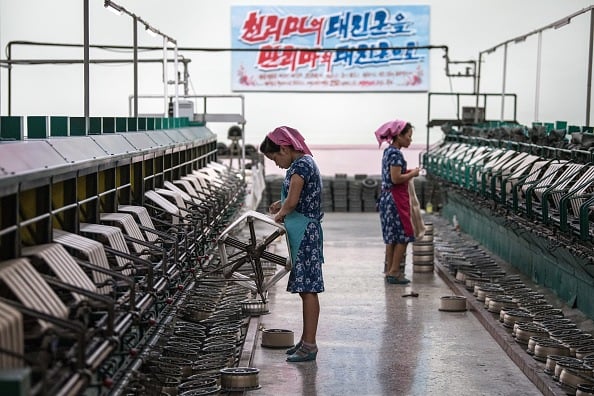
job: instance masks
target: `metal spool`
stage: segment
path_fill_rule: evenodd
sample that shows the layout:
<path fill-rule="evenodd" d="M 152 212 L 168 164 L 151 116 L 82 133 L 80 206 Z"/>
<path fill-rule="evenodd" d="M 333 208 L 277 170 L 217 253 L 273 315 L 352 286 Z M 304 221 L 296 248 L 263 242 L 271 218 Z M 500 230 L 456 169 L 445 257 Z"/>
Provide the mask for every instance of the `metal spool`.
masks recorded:
<path fill-rule="evenodd" d="M 534 319 L 538 321 L 543 320 L 555 318 L 563 318 L 564 316 L 563 312 L 559 309 L 548 309 L 550 310 L 541 311 L 534 314 Z"/>
<path fill-rule="evenodd" d="M 514 296 L 514 299 L 519 303 L 524 300 L 527 299 L 544 299 L 544 295 L 540 293 L 533 291 L 527 291 Z"/>
<path fill-rule="evenodd" d="M 213 344 L 205 345 L 201 352 L 208 354 L 216 354 L 219 356 L 228 356 L 233 354 L 235 350 L 236 346 L 234 343 L 230 344 L 231 343 L 211 343 Z"/>
<path fill-rule="evenodd" d="M 486 278 L 482 278 L 481 276 L 476 277 L 474 276 L 467 276 L 465 279 L 465 285 L 466 289 L 470 291 L 474 291 L 475 287 L 475 286 L 479 286 L 482 284 L 488 283 L 491 281 L 490 280 Z"/>
<path fill-rule="evenodd" d="M 537 323 L 541 324 L 546 327 L 554 326 L 558 325 L 563 326 L 568 326 L 565 328 L 574 328 L 576 327 L 575 323 L 573 323 L 571 319 L 565 318 L 555 318 L 551 319 L 546 319 L 539 321 L 534 321 Z"/>
<path fill-rule="evenodd" d="M 528 342 L 526 352 L 531 355 L 534 355 L 534 351 L 537 343 L 543 341 L 547 342 L 546 341 L 550 340 L 549 337 L 535 336 L 531 336 Z M 567 355 L 563 355 L 561 356 L 565 356 Z M 555 340 L 552 341 L 555 342 Z"/>
<path fill-rule="evenodd" d="M 497 314 L 499 314 L 502 308 L 512 309 L 517 307 L 516 303 L 513 302 L 509 296 L 501 295 L 494 296 L 485 298 L 485 304 L 488 311 Z M 487 299 L 489 300 L 487 305 Z"/>
<path fill-rule="evenodd" d="M 424 265 L 433 265 L 434 261 L 434 257 L 433 253 L 414 253 L 413 256 L 413 264 Z"/>
<path fill-rule="evenodd" d="M 517 291 L 521 293 L 525 291 L 526 290 L 531 290 L 528 288 L 524 286 L 526 285 L 522 284 L 512 284 L 502 283 L 500 282 L 505 291 L 505 294 L 513 298 L 514 294 L 515 296 Z"/>
<path fill-rule="evenodd" d="M 228 363 L 228 358 L 226 357 L 215 355 L 211 356 L 209 355 L 205 355 L 200 358 L 200 360 L 194 363 L 192 367 L 192 371 L 193 375 L 215 375 L 220 378 L 220 369 L 226 367 Z"/>
<path fill-rule="evenodd" d="M 161 364 L 165 364 L 177 368 L 181 371 L 181 375 L 184 379 L 192 374 L 192 367 L 193 361 L 188 359 L 174 357 L 164 356 L 160 356 L 158 360 Z"/>
<path fill-rule="evenodd" d="M 553 376 L 555 372 L 555 368 L 557 363 L 564 360 L 567 360 L 568 358 L 567 356 L 557 355 L 548 355 L 547 359 L 546 360 L 544 372 L 549 375 Z"/>
<path fill-rule="evenodd" d="M 575 395 L 578 396 L 594 396 L 594 385 L 590 384 L 585 384 L 581 383 L 583 384 L 578 384 Z"/>
<path fill-rule="evenodd" d="M 208 337 L 210 337 L 220 335 L 227 335 L 231 336 L 235 338 L 239 338 L 240 333 L 239 328 L 240 330 L 240 325 L 228 324 L 224 324 L 226 325 L 221 325 L 212 327 L 208 332 Z"/>
<path fill-rule="evenodd" d="M 585 345 L 589 343 L 594 343 L 594 338 L 593 340 L 592 334 L 583 332 L 577 334 L 564 337 L 560 340 L 564 343 L 568 345 L 576 345 L 582 343 Z"/>
<path fill-rule="evenodd" d="M 558 355 L 569 356 L 569 349 L 558 341 L 551 339 L 542 339 L 535 343 L 533 357 L 537 360 L 545 362 L 548 355 Z M 530 340 L 529 343 L 530 346 Z"/>
<path fill-rule="evenodd" d="M 185 381 L 180 384 L 178 388 L 178 393 L 181 394 L 188 391 L 193 390 L 197 390 L 210 389 L 214 387 L 218 387 L 217 379 L 213 377 L 208 378 L 191 380 L 189 381 Z"/>
<path fill-rule="evenodd" d="M 432 242 L 430 243 L 421 243 L 413 242 L 413 254 L 426 254 L 428 253 L 433 254 L 434 250 L 434 246 Z"/>
<path fill-rule="evenodd" d="M 201 346 L 203 351 L 205 347 L 209 346 L 223 344 L 228 344 L 234 346 L 238 345 L 240 340 L 236 336 L 227 334 L 228 335 L 214 335 L 206 338 Z"/>
<path fill-rule="evenodd" d="M 429 264 L 430 263 L 424 264 L 419 264 L 413 263 L 413 272 L 416 273 L 429 273 L 434 271 L 434 267 L 433 263 Z"/>
<path fill-rule="evenodd" d="M 548 332 L 544 328 L 529 322 L 518 324 L 516 321 L 514 336 L 515 334 L 515 341 L 521 344 L 527 345 L 529 341 L 531 336 L 548 337 Z"/>
<path fill-rule="evenodd" d="M 575 328 L 571 328 L 573 329 L 568 329 L 558 330 L 551 332 L 551 338 L 556 339 L 560 341 L 562 341 L 568 337 L 573 336 L 580 334 L 582 334 L 582 330 Z"/>
<path fill-rule="evenodd" d="M 442 296 L 440 299 L 440 306 L 439 311 L 455 312 L 459 312 L 466 311 L 467 307 L 466 306 L 466 297 L 453 295 L 454 296 Z"/>
<path fill-rule="evenodd" d="M 577 386 L 583 384 L 594 385 L 594 378 L 592 375 L 592 368 L 584 368 L 582 369 L 565 368 L 561 372 L 559 378 L 559 382 L 561 386 L 568 394 L 572 394 L 577 393 Z"/>
<path fill-rule="evenodd" d="M 174 333 L 178 332 L 179 331 L 204 331 L 206 330 L 206 326 L 200 323 L 184 321 L 182 320 L 178 320 L 178 321 L 175 325 L 174 329 Z"/>
<path fill-rule="evenodd" d="M 525 309 L 531 313 L 535 314 L 535 315 L 540 312 L 547 311 L 553 309 L 553 306 L 550 304 L 535 304 L 533 305 L 524 305 L 520 306 L 524 309 Z"/>
<path fill-rule="evenodd" d="M 169 337 L 169 340 L 173 339 L 186 340 L 186 342 L 192 341 L 197 343 L 206 338 L 206 332 L 203 330 L 197 330 L 193 331 L 187 330 L 182 330 L 178 331 L 175 331 L 172 336 Z"/>
<path fill-rule="evenodd" d="M 504 315 L 503 321 L 503 325 L 508 328 L 513 328 L 516 321 L 525 322 L 531 322 L 533 318 L 533 315 L 525 311 L 521 310 L 515 310 L 511 309 L 513 310 L 506 311 Z"/>
<path fill-rule="evenodd" d="M 205 373 L 193 374 L 190 376 L 186 378 L 182 379 L 182 383 L 188 382 L 191 381 L 199 381 L 205 383 L 211 383 L 211 382 L 215 385 L 220 385 L 220 374 L 219 372 L 220 368 L 217 368 L 216 373 L 208 374 L 210 373 Z"/>
<path fill-rule="evenodd" d="M 572 357 L 568 357 L 567 359 L 557 362 L 554 373 L 553 378 L 559 380 L 561 374 L 563 370 L 570 369 L 574 370 L 581 373 L 591 374 L 591 368 L 584 366 L 583 361 Z"/>
<path fill-rule="evenodd" d="M 476 273 L 465 270 L 459 270 L 458 272 L 457 270 L 455 277 L 455 281 L 459 283 L 465 283 L 466 278 L 475 274 L 477 274 Z"/>
<path fill-rule="evenodd" d="M 286 348 L 294 346 L 294 335 L 293 331 L 289 330 L 281 329 L 263 329 L 262 332 L 262 337 L 261 346 L 265 347 L 274 348 Z"/>
<path fill-rule="evenodd" d="M 432 233 L 430 234 L 425 233 L 422 237 L 418 238 L 417 237 L 413 243 L 413 247 L 416 243 L 418 245 L 422 245 L 429 244 L 433 245 L 433 235 Z"/>
<path fill-rule="evenodd" d="M 492 296 L 504 294 L 504 289 L 500 287 L 495 287 L 483 285 L 481 285 L 478 290 L 477 296 L 477 300 L 483 302 L 484 302 L 486 297 L 488 296 Z"/>
<path fill-rule="evenodd" d="M 510 295 L 513 299 L 517 299 L 522 297 L 528 295 L 528 293 L 532 293 L 532 289 L 531 289 L 527 287 L 518 287 L 520 288 L 515 288 L 511 290 L 506 290 L 506 294 Z"/>
<path fill-rule="evenodd" d="M 583 346 L 576 348 L 575 355 L 576 358 L 583 359 L 590 356 L 594 356 L 594 345 L 586 345 L 588 346 Z"/>
<path fill-rule="evenodd" d="M 585 338 L 587 339 L 572 340 L 564 342 L 564 344 L 570 348 L 570 356 L 576 357 L 577 359 L 577 350 L 584 347 L 593 347 L 594 345 L 594 339 L 592 338 Z"/>
<path fill-rule="evenodd" d="M 248 300 L 241 302 L 242 311 L 245 315 L 252 316 L 257 316 L 269 313 L 268 303 L 258 299 L 253 300 Z"/>
<path fill-rule="evenodd" d="M 236 391 L 242 391 L 258 389 L 260 388 L 258 375 L 260 371 L 256 368 L 246 367 L 236 367 L 234 368 L 225 368 L 220 370 L 221 378 L 221 386 L 223 390 L 231 392 Z"/>

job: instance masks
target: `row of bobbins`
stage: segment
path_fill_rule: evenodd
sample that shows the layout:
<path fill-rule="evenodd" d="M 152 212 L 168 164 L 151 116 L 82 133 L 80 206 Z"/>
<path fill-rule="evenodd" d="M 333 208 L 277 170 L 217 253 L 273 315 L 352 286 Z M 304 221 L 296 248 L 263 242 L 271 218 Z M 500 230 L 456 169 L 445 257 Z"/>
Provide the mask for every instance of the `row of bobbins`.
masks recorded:
<path fill-rule="evenodd" d="M 420 273 L 429 272 L 433 272 L 434 268 L 434 253 L 433 230 L 433 223 L 425 223 L 425 232 L 423 237 L 417 238 L 413 244 L 413 272 Z"/>

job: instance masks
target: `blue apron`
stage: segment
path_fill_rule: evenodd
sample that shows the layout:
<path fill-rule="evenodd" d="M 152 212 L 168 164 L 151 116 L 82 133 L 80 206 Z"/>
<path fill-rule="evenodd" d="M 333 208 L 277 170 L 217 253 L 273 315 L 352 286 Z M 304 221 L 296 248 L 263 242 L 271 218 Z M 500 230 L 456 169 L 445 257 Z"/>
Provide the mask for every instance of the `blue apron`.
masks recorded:
<path fill-rule="evenodd" d="M 320 240 L 323 240 L 322 231 L 319 220 L 310 218 L 294 210 L 285 216 L 284 222 L 284 226 L 287 232 L 292 263 L 295 264 L 299 249 L 309 223 L 318 223 L 318 227 L 320 228 Z M 281 190 L 281 204 L 285 202 L 286 196 L 284 189 Z M 323 259 L 322 244 L 320 244 L 320 250 L 322 259 Z"/>

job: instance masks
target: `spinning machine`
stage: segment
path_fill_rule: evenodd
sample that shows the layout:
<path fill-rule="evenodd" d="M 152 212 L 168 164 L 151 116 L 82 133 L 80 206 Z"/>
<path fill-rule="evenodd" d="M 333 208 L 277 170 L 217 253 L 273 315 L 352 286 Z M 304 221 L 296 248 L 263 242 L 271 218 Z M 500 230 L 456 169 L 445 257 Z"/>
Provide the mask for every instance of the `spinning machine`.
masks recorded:
<path fill-rule="evenodd" d="M 259 294 L 261 304 L 266 304 L 266 289 L 290 270 L 290 260 L 272 249 L 285 230 L 265 216 L 245 208 L 246 175 L 217 161 L 216 136 L 202 124 L 190 125 L 187 119 L 142 120 L 155 127 L 141 131 L 55 138 L 5 140 L 0 143 L 0 394 L 57 395 L 179 394 L 199 389 L 215 392 L 221 389 L 220 372 L 237 368 L 251 313 L 245 311 Z M 270 228 L 266 236 L 255 222 Z"/>
<path fill-rule="evenodd" d="M 594 307 L 592 301 L 594 270 L 594 162 L 589 143 L 594 139 L 590 127 L 567 126 L 564 121 L 557 128 L 534 125 L 531 129 L 514 123 L 498 125 L 471 125 L 458 128 L 444 127 L 445 139 L 426 153 L 423 160 L 431 180 L 444 186 L 443 213 L 448 218 L 456 217 L 462 229 L 538 283 L 552 290 L 570 306 L 577 308 L 590 317 L 594 317 Z"/>

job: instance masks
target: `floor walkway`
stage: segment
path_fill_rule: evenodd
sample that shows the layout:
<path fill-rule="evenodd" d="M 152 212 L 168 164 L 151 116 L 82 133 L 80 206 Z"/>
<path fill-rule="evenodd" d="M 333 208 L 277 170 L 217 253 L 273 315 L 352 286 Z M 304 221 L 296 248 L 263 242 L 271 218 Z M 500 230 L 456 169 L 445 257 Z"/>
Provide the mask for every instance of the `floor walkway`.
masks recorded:
<path fill-rule="evenodd" d="M 259 388 L 245 393 L 253 396 L 306 395 L 319 396 L 340 395 L 540 395 L 544 393 L 523 373 L 471 310 L 464 312 L 440 312 L 440 296 L 456 294 L 451 287 L 455 287 L 445 274 L 439 275 L 439 271 L 428 273 L 413 273 L 411 263 L 407 265 L 407 275 L 413 282 L 408 286 L 386 284 L 383 277 L 384 246 L 381 238 L 378 215 L 374 213 L 327 213 L 323 224 L 325 239 L 325 258 L 324 271 L 326 291 L 320 295 L 321 313 L 318 334 L 318 361 L 303 363 L 286 363 L 286 351 L 261 347 L 260 328 L 293 330 L 296 342 L 301 333 L 301 311 L 300 298 L 285 291 L 285 277 L 269 293 L 270 314 L 252 318 L 246 348 L 251 351 L 249 365 L 259 369 Z M 546 394 L 564 394 L 553 385 Z M 418 297 L 402 297 L 412 291 L 418 293 Z M 441 231 L 435 227 L 435 234 Z"/>

